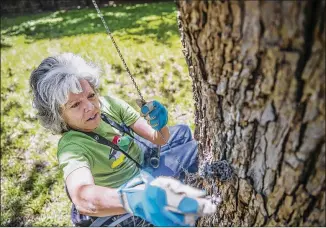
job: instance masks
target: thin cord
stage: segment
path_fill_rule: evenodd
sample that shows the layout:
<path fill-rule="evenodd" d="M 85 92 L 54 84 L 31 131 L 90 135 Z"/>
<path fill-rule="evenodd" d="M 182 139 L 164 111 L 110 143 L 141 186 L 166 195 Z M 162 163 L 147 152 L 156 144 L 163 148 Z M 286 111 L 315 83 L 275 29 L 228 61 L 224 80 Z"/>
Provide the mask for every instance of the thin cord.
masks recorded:
<path fill-rule="evenodd" d="M 125 68 L 133 83 L 138 93 L 140 98 L 143 103 L 146 103 L 134 79 L 134 78 L 131 73 L 122 55 L 118 46 L 115 41 L 115 40 L 108 27 L 100 10 L 95 0 L 92 0 L 93 4 L 94 5 L 101 20 L 105 28 L 113 43 L 117 51 L 119 56 L 122 61 Z"/>

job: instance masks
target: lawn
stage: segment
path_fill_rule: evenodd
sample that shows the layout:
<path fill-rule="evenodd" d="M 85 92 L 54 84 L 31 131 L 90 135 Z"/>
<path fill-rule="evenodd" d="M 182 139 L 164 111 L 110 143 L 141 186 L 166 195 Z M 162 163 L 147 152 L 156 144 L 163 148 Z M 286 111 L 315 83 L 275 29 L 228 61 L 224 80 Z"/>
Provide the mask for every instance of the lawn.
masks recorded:
<path fill-rule="evenodd" d="M 64 52 L 72 52 L 78 54 L 99 64 L 103 71 L 101 91 L 101 95 L 112 94 L 126 100 L 138 110 L 135 101 L 138 95 L 117 54 L 94 8 L 35 14 L 13 17 L 1 17 L 1 226 L 71 226 L 70 219 L 70 203 L 64 191 L 62 171 L 58 167 L 56 156 L 56 146 L 60 136 L 47 131 L 40 126 L 36 118 L 36 113 L 31 104 L 31 95 L 28 82 L 31 71 L 46 57 Z M 178 123 L 185 123 L 194 128 L 192 87 L 182 50 L 176 16 L 176 8 L 174 3 L 157 3 L 153 4 L 143 4 L 102 7 L 103 14 L 140 89 L 146 100 L 158 99 L 169 109 L 169 126 Z"/>

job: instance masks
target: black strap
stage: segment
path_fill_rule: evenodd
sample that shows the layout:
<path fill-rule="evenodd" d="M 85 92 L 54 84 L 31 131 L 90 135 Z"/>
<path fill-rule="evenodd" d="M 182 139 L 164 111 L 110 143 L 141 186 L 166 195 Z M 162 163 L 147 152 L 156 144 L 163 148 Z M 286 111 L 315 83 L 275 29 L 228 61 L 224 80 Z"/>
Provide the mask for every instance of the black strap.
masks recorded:
<path fill-rule="evenodd" d="M 101 112 L 101 117 L 103 121 L 110 125 L 111 125 L 111 127 L 115 128 L 121 132 L 123 134 L 125 133 L 135 140 L 142 144 L 143 146 L 147 147 L 150 151 L 149 157 L 151 161 L 152 159 L 154 160 L 149 163 L 151 164 L 153 168 L 157 168 L 157 165 L 153 165 L 152 162 L 157 162 L 157 159 L 159 159 L 161 148 L 162 147 L 158 146 L 158 150 L 155 150 L 147 145 L 143 142 L 134 137 L 133 134 L 131 134 L 132 129 L 131 129 L 126 125 L 124 123 L 121 125 L 109 118 L 106 114 L 102 113 Z M 146 158 L 146 155 L 145 156 Z"/>
<path fill-rule="evenodd" d="M 93 132 L 85 132 L 73 129 L 76 131 L 78 131 L 87 135 L 91 137 L 97 141 L 97 142 L 110 147 L 113 149 L 121 152 L 127 157 L 135 163 L 138 168 L 143 169 L 142 165 L 141 165 L 127 153 L 121 149 L 116 145 L 105 138 L 104 137 Z M 125 128 L 114 121 L 110 119 L 104 114 L 102 112 L 101 116 L 102 120 L 103 120 L 110 125 L 118 130 L 123 133 L 126 133 L 134 139 L 135 139 L 133 135 L 130 132 L 130 130 Z"/>
<path fill-rule="evenodd" d="M 142 169 L 143 167 L 127 153 L 121 149 L 116 145 L 111 142 L 102 136 L 97 134 L 93 132 L 82 132 L 84 133 L 96 140 L 97 142 L 110 147 L 115 150 L 122 152 L 122 153 L 136 164 L 138 168 Z"/>
<path fill-rule="evenodd" d="M 117 123 L 109 118 L 103 113 L 101 113 L 101 117 L 103 121 L 104 121 L 108 124 L 120 131 L 120 132 L 128 134 L 128 135 L 134 139 L 134 137 L 131 133 L 129 128 L 127 126 L 123 125 L 121 125 Z"/>
<path fill-rule="evenodd" d="M 103 112 L 101 115 L 102 120 L 106 122 L 108 124 L 120 131 L 121 133 L 125 133 L 135 140 L 142 144 L 142 145 L 146 147 L 153 152 L 153 148 L 150 147 L 143 142 L 136 138 L 131 132 L 133 132 L 131 128 L 124 124 L 124 123 L 121 125 L 111 119 L 106 115 Z M 159 149 L 160 151 L 160 146 Z"/>

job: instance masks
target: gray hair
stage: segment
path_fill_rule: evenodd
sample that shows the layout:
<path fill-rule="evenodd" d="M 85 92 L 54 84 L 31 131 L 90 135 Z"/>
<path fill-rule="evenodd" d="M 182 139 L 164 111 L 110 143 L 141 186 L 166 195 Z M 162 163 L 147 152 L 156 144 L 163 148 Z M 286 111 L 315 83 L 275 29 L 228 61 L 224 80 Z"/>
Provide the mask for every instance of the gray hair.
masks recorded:
<path fill-rule="evenodd" d="M 49 129 L 55 133 L 62 133 L 68 130 L 68 127 L 61 116 L 61 106 L 65 104 L 68 100 L 68 96 L 69 92 L 77 94 L 82 92 L 82 88 L 80 84 L 79 80 L 84 79 L 88 81 L 91 87 L 95 90 L 98 88 L 99 84 L 100 68 L 91 62 L 87 62 L 79 56 L 69 53 L 64 53 L 60 55 L 46 58 L 41 63 L 31 74 L 30 79 L 30 85 L 33 95 L 33 107 L 37 109 L 38 113 L 38 117 L 41 123 L 45 128 Z"/>

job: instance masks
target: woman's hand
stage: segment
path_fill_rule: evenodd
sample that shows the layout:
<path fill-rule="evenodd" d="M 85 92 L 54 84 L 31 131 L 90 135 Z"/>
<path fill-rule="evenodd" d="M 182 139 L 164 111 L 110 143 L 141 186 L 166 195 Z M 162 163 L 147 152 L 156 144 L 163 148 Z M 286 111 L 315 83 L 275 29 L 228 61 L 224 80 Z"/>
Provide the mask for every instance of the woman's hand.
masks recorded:
<path fill-rule="evenodd" d="M 140 118 L 134 123 L 130 126 L 133 131 L 140 136 L 144 138 L 157 145 L 164 145 L 168 142 L 170 135 L 168 127 L 166 125 L 168 121 L 168 113 L 166 108 L 162 104 L 157 101 L 152 101 L 147 103 L 143 105 L 139 99 L 137 103 L 141 108 L 141 116 L 146 118 Z"/>
<path fill-rule="evenodd" d="M 142 171 L 142 173 L 129 181 L 118 189 L 121 199 L 123 205 L 126 210 L 134 215 L 142 218 L 156 226 L 194 226 L 198 217 L 213 214 L 216 210 L 216 205 L 212 204 L 210 200 L 205 197 L 206 193 L 203 191 L 183 184 L 179 181 L 170 177 L 159 177 L 154 179 L 147 173 Z"/>
<path fill-rule="evenodd" d="M 141 107 L 141 115 L 146 119 L 148 123 L 154 130 L 159 131 L 167 124 L 168 120 L 168 112 L 166 108 L 159 102 L 154 100 L 147 103 Z"/>

